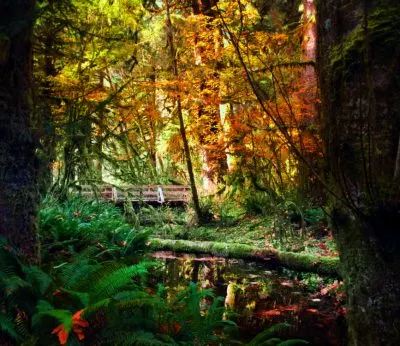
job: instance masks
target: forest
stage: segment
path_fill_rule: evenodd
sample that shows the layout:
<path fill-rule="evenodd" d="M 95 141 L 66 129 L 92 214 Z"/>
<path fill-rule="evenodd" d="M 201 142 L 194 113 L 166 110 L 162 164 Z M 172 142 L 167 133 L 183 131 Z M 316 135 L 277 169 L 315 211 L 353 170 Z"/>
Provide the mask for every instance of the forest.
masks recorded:
<path fill-rule="evenodd" d="M 311 345 L 396 346 L 400 339 L 400 9 L 398 0 L 0 0 L 0 346 L 229 345 L 268 346 Z"/>

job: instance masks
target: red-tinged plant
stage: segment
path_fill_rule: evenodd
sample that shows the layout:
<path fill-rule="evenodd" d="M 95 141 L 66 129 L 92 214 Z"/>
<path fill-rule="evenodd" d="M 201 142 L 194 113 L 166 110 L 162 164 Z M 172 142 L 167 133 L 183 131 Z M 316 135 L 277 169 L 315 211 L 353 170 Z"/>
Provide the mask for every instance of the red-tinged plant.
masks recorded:
<path fill-rule="evenodd" d="M 63 324 L 61 324 L 55 328 L 52 332 L 52 334 L 56 334 L 58 337 L 60 345 L 65 345 L 67 342 L 69 334 L 70 328 L 72 328 L 73 331 L 77 336 L 79 340 L 83 340 L 85 337 L 83 328 L 89 327 L 89 323 L 82 318 L 81 316 L 84 310 L 85 309 L 81 309 L 74 314 L 71 319 L 71 327 L 70 326 L 66 326 Z"/>

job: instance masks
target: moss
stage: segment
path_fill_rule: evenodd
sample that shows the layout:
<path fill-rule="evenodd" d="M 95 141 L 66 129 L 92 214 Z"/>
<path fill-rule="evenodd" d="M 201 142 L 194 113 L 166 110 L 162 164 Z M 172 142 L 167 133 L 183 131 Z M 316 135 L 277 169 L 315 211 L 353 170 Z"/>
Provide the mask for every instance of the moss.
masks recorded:
<path fill-rule="evenodd" d="M 324 257 L 309 255 L 287 252 L 280 252 L 279 255 L 279 260 L 283 265 L 293 269 L 321 274 L 334 275 L 340 276 L 339 263 L 339 259 L 330 257 Z"/>
<path fill-rule="evenodd" d="M 262 248 L 244 244 L 232 243 L 210 242 L 202 242 L 179 240 L 172 240 L 155 238 L 151 240 L 151 246 L 153 250 L 168 250 L 178 252 L 201 253 L 208 253 L 219 256 L 255 260 L 262 260 L 267 261 L 272 264 L 282 265 L 292 269 L 317 273 L 335 276 L 340 276 L 339 269 L 339 258 L 324 257 L 290 252 L 279 252 L 275 250 Z"/>
<path fill-rule="evenodd" d="M 391 54 L 400 37 L 400 6 L 394 6 L 386 8 L 380 7 L 370 14 L 368 18 L 368 29 L 367 31 L 369 35 L 368 40 L 371 45 L 371 49 L 378 50 L 383 53 L 387 54 Z M 367 47 L 366 33 L 361 24 L 354 29 L 337 45 L 333 47 L 331 51 L 329 68 L 333 76 L 343 74 L 343 77 L 356 66 L 362 63 L 362 60 Z"/>

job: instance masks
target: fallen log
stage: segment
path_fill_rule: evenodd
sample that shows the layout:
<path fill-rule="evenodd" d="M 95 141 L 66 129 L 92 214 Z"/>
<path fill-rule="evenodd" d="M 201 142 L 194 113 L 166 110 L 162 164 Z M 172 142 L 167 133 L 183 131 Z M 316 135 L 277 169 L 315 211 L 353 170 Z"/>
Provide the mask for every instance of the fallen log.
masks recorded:
<path fill-rule="evenodd" d="M 152 238 L 149 245 L 152 250 L 167 250 L 180 253 L 181 252 L 203 254 L 211 254 L 215 256 L 262 261 L 274 266 L 282 266 L 294 270 L 310 272 L 338 277 L 341 277 L 340 272 L 340 267 L 339 258 L 335 257 L 327 257 L 290 252 L 285 252 L 274 249 L 257 247 L 245 244 L 213 242 L 207 241 L 197 241 L 179 240 Z"/>

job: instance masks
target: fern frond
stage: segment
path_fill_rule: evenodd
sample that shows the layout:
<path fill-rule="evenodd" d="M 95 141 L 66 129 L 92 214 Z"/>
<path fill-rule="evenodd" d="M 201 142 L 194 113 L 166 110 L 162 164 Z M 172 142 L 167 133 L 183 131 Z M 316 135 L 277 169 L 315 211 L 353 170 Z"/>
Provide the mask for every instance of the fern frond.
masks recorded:
<path fill-rule="evenodd" d="M 49 317 L 56 320 L 58 323 L 63 325 L 66 331 L 70 331 L 72 327 L 72 314 L 69 310 L 59 309 L 55 309 L 51 310 L 48 310 L 43 312 L 39 312 L 32 316 L 32 326 L 35 328 L 39 327 L 40 323 L 41 323 L 43 318 L 45 317 Z"/>
<path fill-rule="evenodd" d="M 91 248 L 84 251 L 77 256 L 75 256 L 73 262 L 62 267 L 60 272 L 58 278 L 62 286 L 67 289 L 78 290 L 82 287 L 82 282 L 86 281 L 88 277 L 102 267 L 101 265 L 91 260 L 90 256 L 95 253 L 96 249 Z"/>
<path fill-rule="evenodd" d="M 287 323 L 282 323 L 275 325 L 265 330 L 254 337 L 248 344 L 248 346 L 258 346 L 267 341 L 267 340 L 272 338 L 278 334 L 291 328 L 291 325 Z"/>
<path fill-rule="evenodd" d="M 111 305 L 112 305 L 113 301 L 111 298 L 106 298 L 101 300 L 100 300 L 86 307 L 83 313 L 83 317 L 85 318 L 89 318 L 94 315 L 98 312 L 103 312 L 109 310 Z"/>
<path fill-rule="evenodd" d="M 44 295 L 47 291 L 52 283 L 52 278 L 46 273 L 39 268 L 35 266 L 23 266 L 23 268 L 22 269 L 26 277 L 27 282 L 29 282 L 32 286 L 35 291 L 36 291 L 36 295 L 39 296 Z"/>
<path fill-rule="evenodd" d="M 136 265 L 121 268 L 104 277 L 94 284 L 91 295 L 91 303 L 106 297 L 110 297 L 128 284 L 132 282 L 132 278 L 134 277 L 146 275 L 149 267 L 154 265 L 154 262 L 143 262 Z"/>
<path fill-rule="evenodd" d="M 0 314 L 0 330 L 16 341 L 19 340 L 19 336 L 15 328 L 15 326 L 12 319 L 8 316 L 1 313 Z"/>
<path fill-rule="evenodd" d="M 2 290 L 5 292 L 5 296 L 8 297 L 16 293 L 19 289 L 24 288 L 31 288 L 32 286 L 31 284 L 19 276 L 15 275 L 10 275 L 5 277 L 4 277 L 1 283 Z"/>
<path fill-rule="evenodd" d="M 69 297 L 78 302 L 79 308 L 78 306 L 79 309 L 87 307 L 89 303 L 89 294 L 85 292 L 81 292 L 67 289 L 61 287 L 60 290 L 60 291 L 65 293 L 68 294 Z"/>

